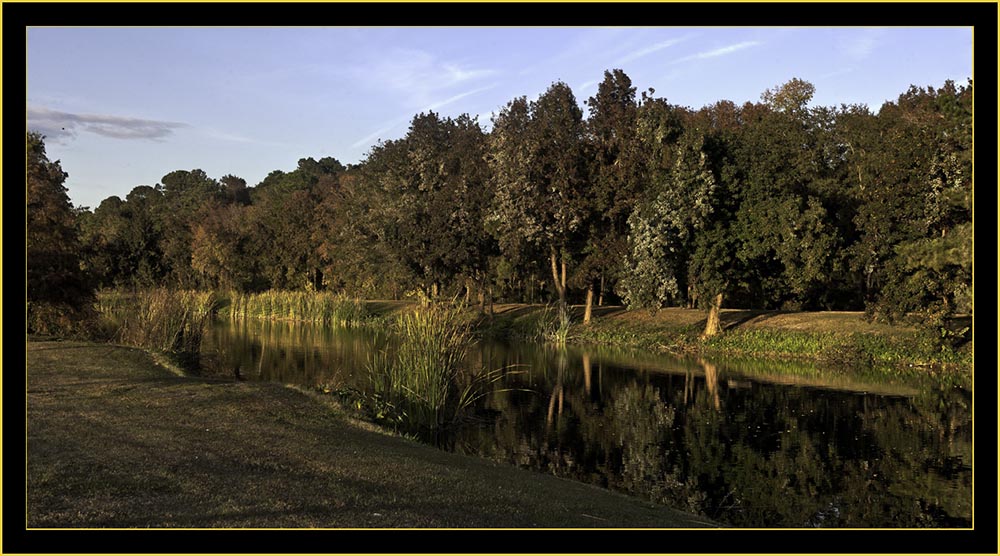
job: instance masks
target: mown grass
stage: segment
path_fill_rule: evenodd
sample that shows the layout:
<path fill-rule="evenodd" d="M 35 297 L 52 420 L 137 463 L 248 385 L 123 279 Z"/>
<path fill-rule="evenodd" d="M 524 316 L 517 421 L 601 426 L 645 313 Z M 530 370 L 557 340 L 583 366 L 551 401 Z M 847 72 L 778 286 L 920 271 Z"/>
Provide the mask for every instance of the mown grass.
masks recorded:
<path fill-rule="evenodd" d="M 696 527 L 714 525 L 695 516 L 591 486 L 441 450 L 384 433 L 352 420 L 330 399 L 273 383 L 239 382 L 177 376 L 153 363 L 149 355 L 141 350 L 92 343 L 28 341 L 27 354 L 27 448 L 26 519 L 28 527 L 290 527 L 313 528 L 460 527 Z"/>

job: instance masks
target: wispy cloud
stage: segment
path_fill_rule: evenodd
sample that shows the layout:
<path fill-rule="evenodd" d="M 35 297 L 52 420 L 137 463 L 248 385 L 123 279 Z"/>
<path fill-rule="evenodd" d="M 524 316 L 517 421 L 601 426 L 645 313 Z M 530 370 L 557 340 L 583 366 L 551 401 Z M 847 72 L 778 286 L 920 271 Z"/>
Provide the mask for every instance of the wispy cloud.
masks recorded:
<path fill-rule="evenodd" d="M 72 113 L 53 110 L 43 107 L 29 107 L 27 113 L 28 125 L 29 129 L 39 132 L 55 142 L 63 142 L 76 137 L 79 131 L 87 132 L 107 137 L 129 140 L 163 140 L 177 129 L 187 127 L 184 123 L 153 120 L 110 115 Z"/>
<path fill-rule="evenodd" d="M 867 29 L 861 35 L 848 38 L 842 41 L 839 45 L 840 51 L 845 55 L 856 60 L 862 60 L 867 58 L 873 53 L 885 34 L 884 29 Z"/>
<path fill-rule="evenodd" d="M 407 118 L 403 118 L 394 121 L 364 137 L 351 144 L 351 148 L 359 148 L 370 144 L 374 141 L 381 138 L 382 135 L 390 131 L 405 122 Z"/>
<path fill-rule="evenodd" d="M 286 147 L 289 145 L 285 143 L 257 139 L 252 137 L 223 131 L 213 128 L 200 128 L 199 132 L 211 139 L 222 141 L 247 144 L 281 147 Z"/>
<path fill-rule="evenodd" d="M 852 67 L 848 67 L 819 75 L 816 79 L 819 80 L 829 79 L 834 77 L 838 77 L 844 75 L 854 72 L 856 68 Z"/>
<path fill-rule="evenodd" d="M 357 148 L 370 144 L 384 134 L 406 123 L 412 119 L 413 115 L 408 115 L 388 122 L 375 131 L 351 144 L 351 148 Z M 432 102 L 423 107 L 419 112 L 426 112 L 436 110 L 470 96 L 495 88 L 498 84 L 492 84 L 487 86 L 481 87 L 468 91 L 437 101 Z"/>
<path fill-rule="evenodd" d="M 493 84 L 455 95 L 451 97 L 431 103 L 423 111 L 436 110 L 464 98 L 495 88 L 498 84 Z"/>
<path fill-rule="evenodd" d="M 743 42 L 698 53 L 681 58 L 673 61 L 674 64 L 695 60 L 705 59 L 723 56 L 762 44 L 760 41 L 745 41 Z"/>
<path fill-rule="evenodd" d="M 614 62 L 615 65 L 619 65 L 627 63 L 648 55 L 675 45 L 686 40 L 686 36 L 681 38 L 678 38 L 666 40 L 632 52 L 620 58 Z"/>
<path fill-rule="evenodd" d="M 573 89 L 579 93 L 581 93 L 588 90 L 598 84 L 599 80 L 593 79 L 595 80 L 590 80 L 583 83 Z"/>
<path fill-rule="evenodd" d="M 434 98 L 439 97 L 441 93 L 462 85 L 468 86 L 474 82 L 497 74 L 496 69 L 469 67 L 456 62 L 440 60 L 428 52 L 412 49 L 394 49 L 386 55 L 354 68 L 352 73 L 355 78 L 374 89 L 387 89 L 405 94 L 405 103 L 414 107 L 425 106 L 434 103 Z"/>

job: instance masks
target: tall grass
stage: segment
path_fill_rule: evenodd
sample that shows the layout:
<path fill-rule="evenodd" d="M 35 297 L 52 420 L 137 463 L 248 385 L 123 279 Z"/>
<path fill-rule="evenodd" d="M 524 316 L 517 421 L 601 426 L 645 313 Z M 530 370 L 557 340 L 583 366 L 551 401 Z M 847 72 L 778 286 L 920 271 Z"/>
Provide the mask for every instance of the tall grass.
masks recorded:
<path fill-rule="evenodd" d="M 261 293 L 247 294 L 234 292 L 229 295 L 230 301 L 228 309 L 229 319 L 236 320 L 250 318 L 303 321 L 318 324 L 346 327 L 359 325 L 369 317 L 361 301 L 344 295 L 326 292 L 267 291 Z"/>
<path fill-rule="evenodd" d="M 464 365 L 465 356 L 472 341 L 471 324 L 461 305 L 451 304 L 434 304 L 416 311 L 399 315 L 394 325 L 395 336 L 399 343 L 394 346 L 383 343 L 380 349 L 374 349 L 367 368 L 374 396 L 381 408 L 391 408 L 395 413 L 393 420 L 409 432 L 421 434 L 434 433 L 454 422 L 477 400 L 490 392 L 491 385 L 502 377 L 502 370 L 468 370 Z"/>
<path fill-rule="evenodd" d="M 219 299 L 213 292 L 175 291 L 161 289 L 133 292 L 111 291 L 100 292 L 97 297 L 97 309 L 108 337 L 116 342 L 161 352 L 170 356 L 181 365 L 190 369 L 197 368 L 201 344 L 206 328 L 219 304 Z"/>

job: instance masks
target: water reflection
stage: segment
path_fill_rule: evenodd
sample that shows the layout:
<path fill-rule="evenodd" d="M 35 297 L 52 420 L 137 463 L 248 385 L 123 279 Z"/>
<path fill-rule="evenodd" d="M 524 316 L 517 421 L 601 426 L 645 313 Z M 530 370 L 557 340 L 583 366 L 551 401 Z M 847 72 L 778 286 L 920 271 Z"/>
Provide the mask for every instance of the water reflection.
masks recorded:
<path fill-rule="evenodd" d="M 908 384 L 844 370 L 835 372 L 785 363 L 713 361 L 596 349 L 556 349 L 535 345 L 484 344 L 469 352 L 468 365 L 478 368 L 512 368 L 523 372 L 506 373 L 493 394 L 481 400 L 475 419 L 440 440 L 443 447 L 622 491 L 707 516 L 734 526 L 765 527 L 967 527 L 971 525 L 971 392 L 957 388 Z M 251 321 L 237 324 L 219 323 L 206 343 L 206 357 L 221 373 L 236 366 L 247 380 L 272 380 L 309 385 L 324 383 L 363 388 L 372 334 L 287 323 Z"/>

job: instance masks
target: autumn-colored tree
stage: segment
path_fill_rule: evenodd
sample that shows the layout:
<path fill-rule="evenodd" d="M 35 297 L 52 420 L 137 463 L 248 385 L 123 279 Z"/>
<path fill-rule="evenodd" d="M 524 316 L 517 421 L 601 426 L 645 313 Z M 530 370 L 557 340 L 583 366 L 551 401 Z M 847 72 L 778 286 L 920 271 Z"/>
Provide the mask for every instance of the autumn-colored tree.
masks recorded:
<path fill-rule="evenodd" d="M 59 161 L 51 161 L 47 158 L 43 136 L 29 131 L 26 137 L 27 162 L 26 175 L 26 261 L 27 327 L 29 333 L 60 334 L 72 332 L 91 316 L 94 294 L 92 282 L 82 269 L 79 254 L 81 249 L 74 211 L 69 199 L 64 183 L 68 176 L 62 169 Z"/>

